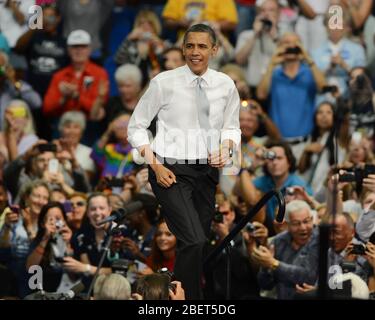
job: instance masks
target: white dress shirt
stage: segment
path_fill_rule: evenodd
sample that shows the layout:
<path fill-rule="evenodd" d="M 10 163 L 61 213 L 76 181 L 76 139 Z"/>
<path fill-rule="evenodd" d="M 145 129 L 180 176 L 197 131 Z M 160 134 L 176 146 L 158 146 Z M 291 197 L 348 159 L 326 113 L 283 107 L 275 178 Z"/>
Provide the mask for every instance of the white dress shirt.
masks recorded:
<path fill-rule="evenodd" d="M 158 116 L 157 129 L 157 134 L 151 145 L 151 149 L 160 156 L 169 158 L 190 160 L 195 159 L 207 159 L 208 151 L 200 129 L 195 92 L 198 76 L 191 71 L 187 65 L 161 73 L 151 80 L 149 87 L 140 100 L 133 113 L 128 126 L 128 139 L 134 148 L 150 144 L 147 128 L 156 115 Z M 239 128 L 239 117 L 240 101 L 238 92 L 232 79 L 223 73 L 208 69 L 203 76 L 202 86 L 210 103 L 209 120 L 212 129 L 218 130 L 221 142 L 230 138 L 238 147 L 241 139 L 241 132 Z"/>

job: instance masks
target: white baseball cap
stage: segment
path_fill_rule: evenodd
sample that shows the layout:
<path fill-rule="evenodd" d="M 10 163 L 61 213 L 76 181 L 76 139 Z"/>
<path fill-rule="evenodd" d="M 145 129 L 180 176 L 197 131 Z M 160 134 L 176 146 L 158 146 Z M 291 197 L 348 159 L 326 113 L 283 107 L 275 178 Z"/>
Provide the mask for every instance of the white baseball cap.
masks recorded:
<path fill-rule="evenodd" d="M 68 46 L 83 45 L 90 45 L 91 43 L 91 37 L 89 33 L 87 31 L 78 29 L 80 30 L 75 30 L 70 33 L 67 40 L 67 44 Z"/>

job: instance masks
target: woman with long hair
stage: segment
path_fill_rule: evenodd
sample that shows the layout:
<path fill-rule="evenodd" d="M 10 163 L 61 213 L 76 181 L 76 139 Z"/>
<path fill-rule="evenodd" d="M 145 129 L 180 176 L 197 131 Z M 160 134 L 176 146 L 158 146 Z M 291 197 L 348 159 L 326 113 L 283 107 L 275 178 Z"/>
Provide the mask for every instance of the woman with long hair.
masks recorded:
<path fill-rule="evenodd" d="M 336 156 L 335 133 L 336 118 L 334 105 L 329 102 L 322 102 L 317 109 L 314 118 L 314 127 L 311 135 L 305 147 L 299 162 L 298 167 L 299 171 L 311 186 L 316 194 L 323 187 L 324 179 L 327 175 L 331 166 L 332 166 L 336 163 L 334 162 L 341 163 L 345 156 L 344 137 L 342 134 L 338 134 L 337 149 L 338 152 Z"/>
<path fill-rule="evenodd" d="M 66 213 L 62 204 L 58 202 L 51 202 L 43 207 L 38 218 L 38 231 L 36 236 L 31 245 L 30 253 L 27 259 L 26 266 L 28 268 L 34 265 L 38 265 L 42 267 L 43 273 L 43 289 L 50 292 L 56 291 L 61 283 L 63 273 L 62 262 L 64 257 L 72 254 L 72 249 L 70 245 L 70 241 L 72 236 L 72 230 L 68 227 Z"/>
<path fill-rule="evenodd" d="M 146 263 L 148 267 L 138 273 L 142 275 L 150 274 L 157 271 L 162 268 L 166 268 L 173 273 L 176 251 L 176 237 L 172 234 L 167 225 L 164 219 L 161 219 L 156 226 L 156 230 L 153 241 L 152 248 L 150 256 L 146 259 Z"/>

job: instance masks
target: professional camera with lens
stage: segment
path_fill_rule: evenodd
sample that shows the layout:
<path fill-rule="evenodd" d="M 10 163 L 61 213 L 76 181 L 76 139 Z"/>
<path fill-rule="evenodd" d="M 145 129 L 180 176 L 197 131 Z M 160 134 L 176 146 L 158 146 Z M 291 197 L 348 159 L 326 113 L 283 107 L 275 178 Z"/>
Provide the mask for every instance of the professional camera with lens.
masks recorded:
<path fill-rule="evenodd" d="M 276 157 L 276 153 L 273 151 L 268 150 L 264 152 L 263 155 L 263 159 L 266 160 L 274 160 Z"/>
<path fill-rule="evenodd" d="M 176 278 L 173 272 L 170 271 L 165 267 L 158 270 L 157 273 L 162 274 L 164 274 L 168 276 L 169 280 L 169 282 L 168 286 L 170 290 L 172 290 L 175 294 L 176 289 L 176 285 L 173 283 L 172 282 L 176 280 Z"/>
<path fill-rule="evenodd" d="M 354 182 L 358 185 L 362 185 L 363 181 L 367 176 L 371 174 L 375 174 L 375 165 L 370 164 L 366 164 L 364 168 L 357 168 L 341 169 L 338 171 L 339 175 L 339 182 Z"/>
<path fill-rule="evenodd" d="M 129 268 L 131 261 L 126 259 L 118 259 L 114 261 L 113 261 L 111 265 L 112 272 L 124 276 L 126 279 Z"/>
<path fill-rule="evenodd" d="M 213 222 L 218 223 L 222 223 L 224 222 L 224 218 L 223 214 L 219 211 L 219 206 L 217 203 L 215 206 L 215 213 L 213 218 Z"/>

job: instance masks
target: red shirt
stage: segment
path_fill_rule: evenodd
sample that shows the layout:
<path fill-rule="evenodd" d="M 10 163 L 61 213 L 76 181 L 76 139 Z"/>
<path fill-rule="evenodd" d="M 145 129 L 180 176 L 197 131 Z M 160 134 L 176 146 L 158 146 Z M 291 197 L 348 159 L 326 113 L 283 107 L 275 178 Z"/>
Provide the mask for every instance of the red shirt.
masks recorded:
<path fill-rule="evenodd" d="M 162 264 L 163 269 L 164 267 L 168 269 L 171 272 L 173 272 L 174 268 L 175 260 L 175 256 L 172 256 L 174 257 L 168 260 L 164 260 L 163 259 Z M 154 270 L 155 266 L 153 261 L 152 260 L 152 256 L 148 256 L 150 257 L 147 257 L 145 262 L 147 266 Z M 156 269 L 155 271 L 157 271 Z"/>
<path fill-rule="evenodd" d="M 86 65 L 84 70 L 79 78 L 76 77 L 75 72 L 72 65 L 66 67 L 54 74 L 44 99 L 43 111 L 46 116 L 59 116 L 65 112 L 74 110 L 78 110 L 82 111 L 88 115 L 96 99 L 97 99 L 99 86 L 101 80 L 109 82 L 107 72 L 103 68 L 89 61 Z M 59 105 L 62 95 L 59 89 L 59 84 L 64 81 L 70 83 L 74 83 L 78 85 L 78 89 L 79 95 L 77 99 L 70 98 L 63 105 Z"/>

